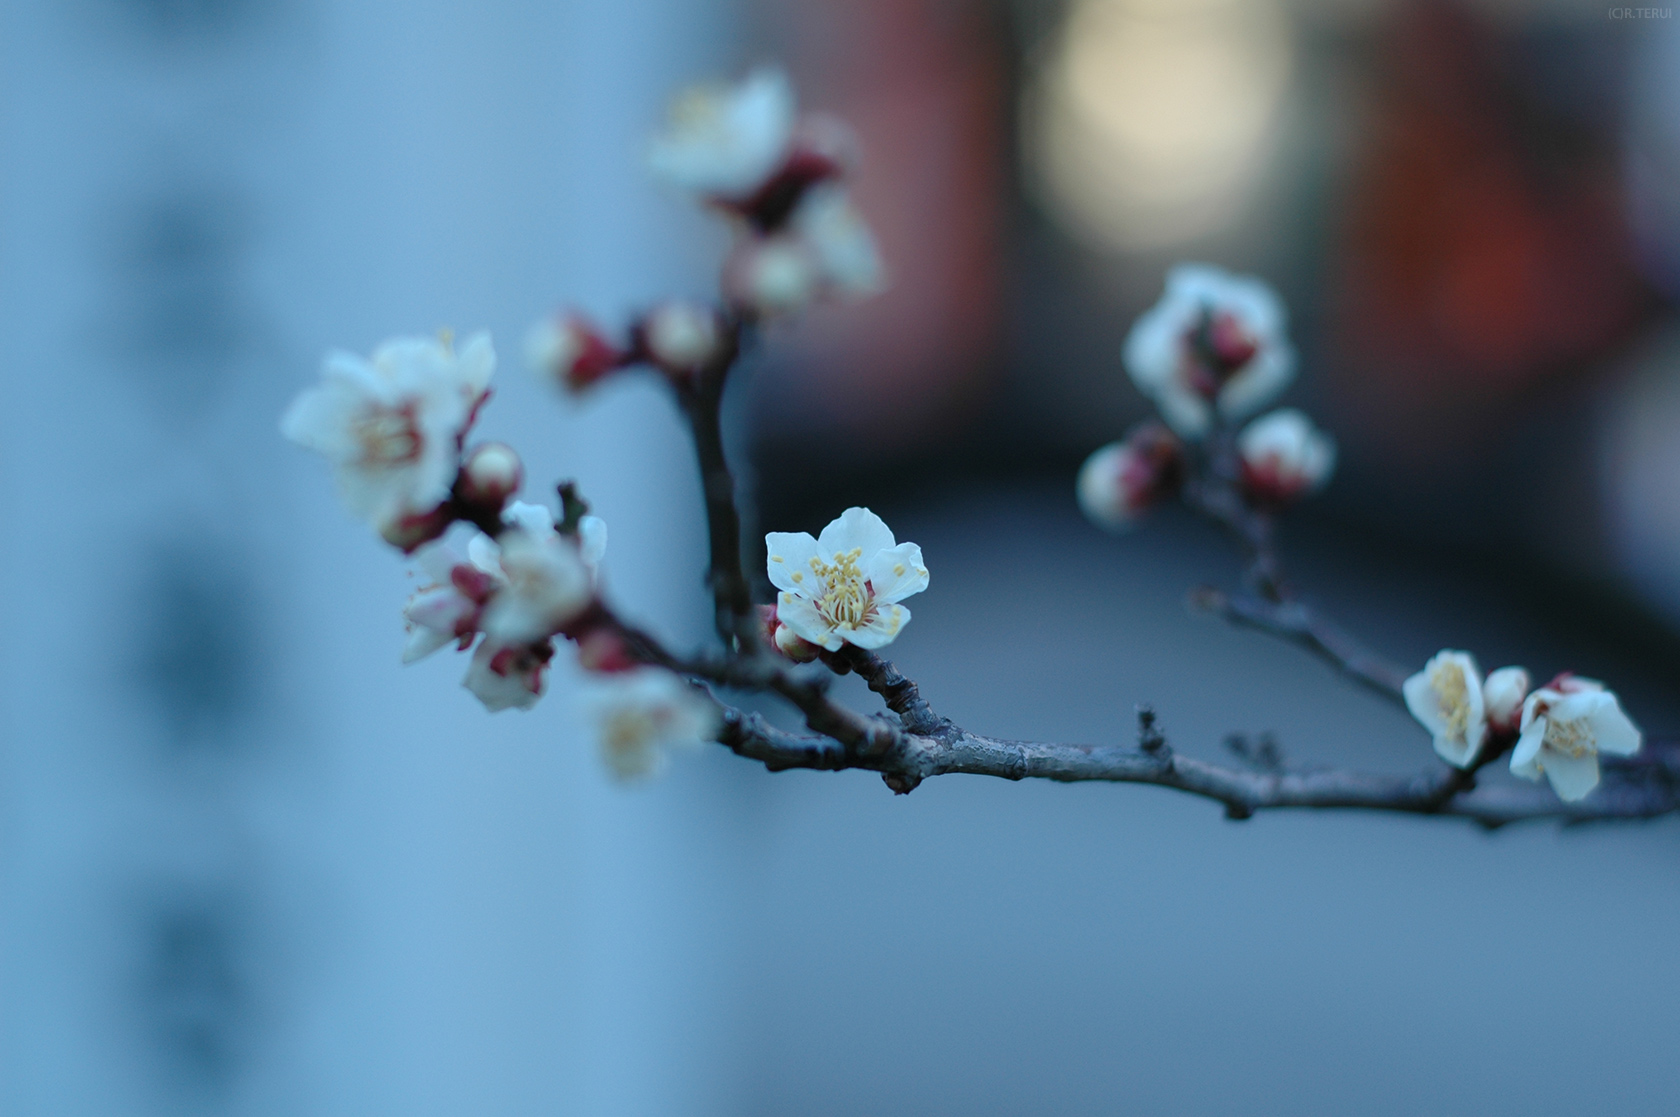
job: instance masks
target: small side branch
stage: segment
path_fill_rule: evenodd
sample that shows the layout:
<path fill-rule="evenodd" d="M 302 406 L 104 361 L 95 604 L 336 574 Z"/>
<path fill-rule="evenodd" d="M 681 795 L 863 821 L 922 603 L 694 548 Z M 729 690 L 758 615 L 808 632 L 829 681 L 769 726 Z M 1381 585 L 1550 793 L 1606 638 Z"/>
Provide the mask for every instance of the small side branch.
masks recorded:
<path fill-rule="evenodd" d="M 1270 601 L 1247 595 L 1231 595 L 1210 587 L 1203 587 L 1191 592 L 1190 601 L 1194 608 L 1217 615 L 1234 625 L 1266 633 L 1296 644 L 1317 655 L 1348 676 L 1389 699 L 1405 704 L 1400 687 L 1409 673 L 1368 649 L 1336 625 L 1321 616 L 1310 606 L 1295 600 Z"/>

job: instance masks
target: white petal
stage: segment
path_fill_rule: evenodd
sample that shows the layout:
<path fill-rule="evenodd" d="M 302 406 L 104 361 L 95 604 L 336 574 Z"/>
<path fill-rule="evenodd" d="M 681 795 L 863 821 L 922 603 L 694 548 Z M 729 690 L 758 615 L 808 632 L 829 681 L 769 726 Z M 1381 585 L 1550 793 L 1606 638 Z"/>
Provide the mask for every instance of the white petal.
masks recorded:
<path fill-rule="evenodd" d="M 428 656 L 453 641 L 454 637 L 449 633 L 440 631 L 421 625 L 414 625 L 409 628 L 408 637 L 402 655 L 402 664 L 410 664 Z"/>
<path fill-rule="evenodd" d="M 546 686 L 542 665 L 527 655 L 514 669 L 505 674 L 492 670 L 491 662 L 502 649 L 490 640 L 481 641 L 473 656 L 463 683 L 485 706 L 488 711 L 495 712 L 511 708 L 528 709 L 538 701 Z"/>
<path fill-rule="evenodd" d="M 884 604 L 893 603 L 926 589 L 929 584 L 929 574 L 924 564 L 920 547 L 913 543 L 904 543 L 890 549 L 876 552 L 874 556 L 865 559 L 862 572 L 869 582 L 875 601 Z"/>
<path fill-rule="evenodd" d="M 819 555 L 817 540 L 808 533 L 770 532 L 765 537 L 767 553 L 767 571 L 769 579 L 777 589 L 811 597 L 817 591 L 810 561 Z"/>
<path fill-rule="evenodd" d="M 905 606 L 897 604 L 886 604 L 879 607 L 876 613 L 866 624 L 843 633 L 844 640 L 860 648 L 872 650 L 882 647 L 892 642 L 911 618 L 910 612 Z"/>
<path fill-rule="evenodd" d="M 1442 735 L 1436 735 L 1433 739 L 1434 750 L 1444 760 L 1456 767 L 1466 768 L 1473 762 L 1480 751 L 1480 740 L 1473 746 L 1465 742 Z"/>
<path fill-rule="evenodd" d="M 778 596 L 777 619 L 797 635 L 830 651 L 838 651 L 845 642 L 836 631 L 818 612 L 814 604 L 806 598 L 784 591 Z"/>
<path fill-rule="evenodd" d="M 865 295 L 878 292 L 885 287 L 885 273 L 874 239 L 866 222 L 851 203 L 845 190 L 837 185 L 824 185 L 808 190 L 792 220 L 798 232 L 812 248 L 824 279 L 834 290 L 851 295 Z"/>
<path fill-rule="evenodd" d="M 855 548 L 860 549 L 864 558 L 884 550 L 888 550 L 896 546 L 896 540 L 891 531 L 879 517 L 867 508 L 853 506 L 846 510 L 823 530 L 817 541 L 818 551 L 826 562 L 836 553 L 847 553 Z"/>
<path fill-rule="evenodd" d="M 608 541 L 608 530 L 606 522 L 600 517 L 592 515 L 585 515 L 578 521 L 578 531 L 580 555 L 585 563 L 591 567 L 597 566 L 604 556 Z"/>
<path fill-rule="evenodd" d="M 1623 711 L 1614 695 L 1606 692 L 1606 701 L 1589 717 L 1598 751 L 1620 755 L 1632 755 L 1638 751 L 1642 743 L 1642 733 Z"/>
<path fill-rule="evenodd" d="M 1547 725 L 1545 718 L 1538 718 L 1524 729 L 1513 752 L 1509 770 L 1515 775 L 1532 780 L 1539 780 L 1542 774 L 1538 761 Z"/>
<path fill-rule="evenodd" d="M 737 197 L 749 194 L 774 172 L 786 153 L 795 121 L 796 105 L 791 84 L 779 69 L 760 68 L 734 87 L 691 90 L 676 101 L 670 128 L 651 143 L 648 160 L 654 172 L 672 184 L 701 193 Z"/>
<path fill-rule="evenodd" d="M 502 521 L 506 524 L 517 526 L 534 536 L 540 537 L 556 528 L 553 513 L 545 506 L 522 501 L 513 501 L 507 505 L 502 514 Z"/>
<path fill-rule="evenodd" d="M 1559 798 L 1567 802 L 1577 801 L 1584 797 L 1598 784 L 1600 777 L 1598 759 L 1591 751 L 1579 757 L 1570 756 L 1550 749 L 1543 751 L 1540 760 L 1546 775 Z"/>

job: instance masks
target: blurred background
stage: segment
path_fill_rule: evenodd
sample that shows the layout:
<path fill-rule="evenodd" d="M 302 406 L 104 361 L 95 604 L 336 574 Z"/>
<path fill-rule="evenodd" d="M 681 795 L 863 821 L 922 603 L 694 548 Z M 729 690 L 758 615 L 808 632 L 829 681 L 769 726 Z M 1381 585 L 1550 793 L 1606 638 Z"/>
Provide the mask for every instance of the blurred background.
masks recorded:
<path fill-rule="evenodd" d="M 399 669 L 404 566 L 337 507 L 322 463 L 280 441 L 276 417 L 333 345 L 365 351 L 389 334 L 491 328 L 504 363 L 482 430 L 519 446 L 534 480 L 576 476 L 613 531 L 605 571 L 614 599 L 680 644 L 704 639 L 703 528 L 679 420 L 652 382 L 621 377 L 582 403 L 554 398 L 518 368 L 524 325 L 560 302 L 615 320 L 666 295 L 711 292 L 726 233 L 643 174 L 642 145 L 676 89 L 782 59 L 808 103 L 849 119 L 865 152 L 855 187 L 893 275 L 888 295 L 772 329 L 729 404 L 755 531 L 818 529 L 848 504 L 868 504 L 925 551 L 934 581 L 893 654 L 941 711 L 984 733 L 1100 742 L 1128 736 L 1134 703 L 1153 702 L 1179 750 L 1214 758 L 1225 734 L 1273 732 L 1292 761 L 1411 771 L 1431 756 L 1415 725 L 1298 653 L 1188 615 L 1185 589 L 1235 573 L 1216 535 L 1167 509 L 1131 537 L 1105 537 L 1078 517 L 1071 480 L 1083 456 L 1146 414 L 1117 360 L 1122 337 L 1180 258 L 1263 275 L 1287 297 L 1304 369 L 1290 396 L 1340 439 L 1339 476 L 1285 526 L 1285 553 L 1302 589 L 1400 663 L 1451 645 L 1546 676 L 1566 667 L 1610 680 L 1649 733 L 1680 728 L 1680 38 L 1671 12 L 1576 0 L 619 0 L 618 4 L 351 0 L 64 0 L 0 8 L 0 317 L 12 342 L 0 432 L 6 639 L 0 657 L 0 1114 L 1670 1114 L 1680 1107 L 1680 832 L 1675 823 L 1485 833 L 1442 821 L 1317 815 L 1225 822 L 1216 807 L 1150 789 L 942 779 L 895 799 L 869 774 L 768 773 L 714 749 L 648 787 L 611 784 L 578 722 L 579 673 L 564 663 L 534 712 L 488 717 L 459 685 L 459 657 Z"/>

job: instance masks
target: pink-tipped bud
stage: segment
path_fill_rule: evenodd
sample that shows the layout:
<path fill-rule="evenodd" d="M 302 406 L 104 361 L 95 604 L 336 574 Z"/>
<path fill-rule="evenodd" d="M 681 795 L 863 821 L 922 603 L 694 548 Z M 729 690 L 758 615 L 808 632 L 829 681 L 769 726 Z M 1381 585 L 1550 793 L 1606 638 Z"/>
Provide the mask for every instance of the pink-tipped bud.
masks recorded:
<path fill-rule="evenodd" d="M 422 545 L 436 539 L 445 533 L 455 518 L 454 512 L 447 503 L 426 512 L 410 514 L 380 526 L 380 534 L 385 541 L 406 553 L 411 553 Z"/>
<path fill-rule="evenodd" d="M 542 320 L 533 325 L 525 337 L 526 362 L 539 377 L 573 391 L 589 386 L 625 364 L 627 357 L 623 350 L 613 345 L 589 322 L 577 314 L 563 313 Z"/>
<path fill-rule="evenodd" d="M 667 371 L 685 372 L 700 368 L 715 358 L 719 350 L 721 332 L 717 314 L 711 308 L 673 300 L 658 307 L 648 314 L 641 326 L 642 341 L 650 358 Z"/>
<path fill-rule="evenodd" d="M 499 511 L 508 498 L 518 491 L 523 481 L 523 468 L 518 453 L 502 442 L 488 442 L 473 448 L 468 454 L 461 468 L 456 487 L 456 498 L 468 505 Z"/>
<path fill-rule="evenodd" d="M 1099 449 L 1088 458 L 1078 474 L 1077 495 L 1081 510 L 1095 523 L 1113 532 L 1130 527 L 1144 511 L 1158 500 L 1175 492 L 1183 478 L 1183 445 L 1176 436 L 1159 423 L 1147 423 L 1133 431 L 1127 438 Z"/>
<path fill-rule="evenodd" d="M 723 286 L 728 299 L 736 305 L 764 315 L 786 314 L 798 311 L 810 303 L 819 292 L 822 279 L 817 262 L 804 242 L 790 236 L 777 236 L 766 238 L 744 238 L 737 243 L 724 267 Z"/>
<path fill-rule="evenodd" d="M 1519 731 L 1524 701 L 1529 693 L 1530 678 L 1526 670 L 1520 667 L 1513 666 L 1498 669 L 1489 674 L 1483 684 L 1484 714 L 1491 732 L 1505 736 L 1513 736 Z"/>
<path fill-rule="evenodd" d="M 1257 419 L 1242 431 L 1237 444 L 1244 480 L 1251 496 L 1262 503 L 1282 503 L 1324 487 L 1333 472 L 1336 459 L 1336 445 L 1330 437 L 1317 429 L 1303 412 L 1292 408 L 1282 408 Z"/>
<path fill-rule="evenodd" d="M 594 627 L 578 638 L 578 662 L 587 670 L 600 673 L 618 673 L 632 670 L 641 665 L 633 655 L 621 633 L 609 627 Z"/>
<path fill-rule="evenodd" d="M 775 646 L 780 653 L 792 661 L 801 663 L 810 662 L 819 656 L 823 649 L 818 645 L 804 639 L 786 625 L 778 623 L 773 640 Z"/>

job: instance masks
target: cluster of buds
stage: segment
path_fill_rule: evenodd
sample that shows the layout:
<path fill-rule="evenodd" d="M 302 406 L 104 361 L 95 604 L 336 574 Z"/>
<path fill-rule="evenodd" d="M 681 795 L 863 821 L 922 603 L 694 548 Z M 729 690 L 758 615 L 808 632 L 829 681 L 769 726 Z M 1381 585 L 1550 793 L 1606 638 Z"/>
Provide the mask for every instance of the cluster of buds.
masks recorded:
<path fill-rule="evenodd" d="M 881 263 L 868 228 L 850 200 L 843 180 L 854 162 L 855 143 L 843 123 L 821 114 L 799 114 L 792 84 L 779 69 L 761 67 L 734 85 L 691 89 L 675 102 L 667 128 L 651 145 L 648 162 L 657 176 L 731 219 L 736 240 L 724 266 L 724 292 L 732 304 L 751 316 L 794 312 L 824 294 L 861 295 L 876 292 L 883 282 Z"/>
<path fill-rule="evenodd" d="M 1402 685 L 1402 692 L 1410 712 L 1432 735 L 1436 753 L 1456 767 L 1472 769 L 1512 749 L 1511 772 L 1533 781 L 1545 776 L 1561 800 L 1576 801 L 1587 795 L 1600 780 L 1598 754 L 1633 755 L 1642 744 L 1642 734 L 1622 710 L 1615 695 L 1599 682 L 1564 673 L 1530 693 L 1530 675 L 1521 667 L 1504 667 L 1483 678 L 1471 653 L 1442 649 Z"/>
<path fill-rule="evenodd" d="M 1077 488 L 1081 508 L 1096 524 L 1115 531 L 1131 526 L 1150 505 L 1177 493 L 1193 468 L 1221 471 L 1255 508 L 1276 508 L 1324 487 L 1335 468 L 1335 443 L 1296 408 L 1282 408 L 1235 427 L 1274 400 L 1291 383 L 1296 365 L 1281 299 L 1261 280 L 1233 275 L 1207 265 L 1179 265 L 1169 273 L 1163 298 L 1134 324 L 1123 349 L 1123 362 L 1135 386 L 1153 402 L 1163 421 L 1148 423 L 1090 455 L 1080 473 Z"/>

